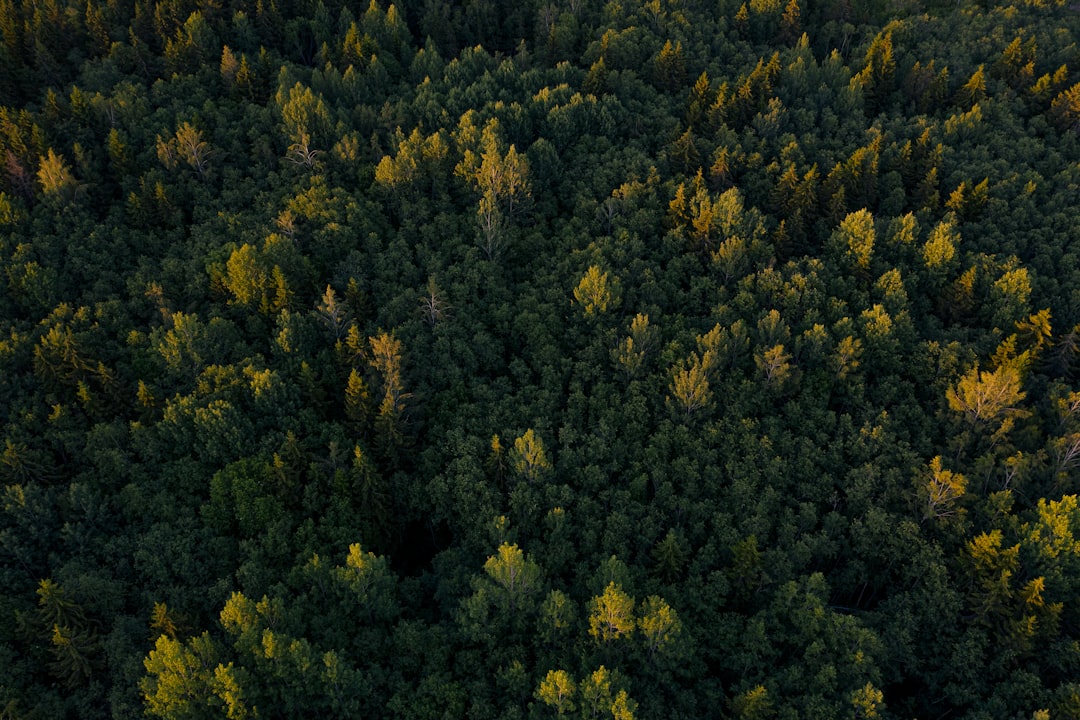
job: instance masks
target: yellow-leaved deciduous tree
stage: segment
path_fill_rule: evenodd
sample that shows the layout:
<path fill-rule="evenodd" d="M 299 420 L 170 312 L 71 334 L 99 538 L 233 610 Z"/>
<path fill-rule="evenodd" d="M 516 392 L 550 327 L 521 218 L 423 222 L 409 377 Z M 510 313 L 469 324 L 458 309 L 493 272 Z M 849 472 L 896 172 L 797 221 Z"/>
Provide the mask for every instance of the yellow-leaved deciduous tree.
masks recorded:
<path fill-rule="evenodd" d="M 428 282 L 425 293 L 420 299 L 420 311 L 425 322 L 432 328 L 438 323 L 449 317 L 451 306 L 445 299 L 445 295 L 437 283 L 434 276 L 430 276 Z"/>
<path fill-rule="evenodd" d="M 849 374 L 858 368 L 862 351 L 862 341 L 848 334 L 838 344 L 832 358 L 832 364 L 839 379 L 846 379 Z"/>
<path fill-rule="evenodd" d="M 144 660 L 144 666 L 148 674 L 139 683 L 144 699 L 147 714 L 164 718 L 197 717 L 206 710 L 215 694 L 216 681 L 213 669 L 220 666 L 217 659 L 220 653 L 207 632 L 183 643 L 161 633 L 155 643 L 155 647 Z"/>
<path fill-rule="evenodd" d="M 184 122 L 178 128 L 173 136 L 165 138 L 159 135 L 156 139 L 156 149 L 158 158 L 167 169 L 173 169 L 181 162 L 188 164 L 194 169 L 201 179 L 205 177 L 209 169 L 209 158 L 212 152 L 210 145 L 204 140 L 202 132 L 189 122 Z"/>
<path fill-rule="evenodd" d="M 762 372 L 770 385 L 781 386 L 791 375 L 792 368 L 791 363 L 792 357 L 785 349 L 784 344 L 777 344 L 754 355 L 755 363 Z"/>
<path fill-rule="evenodd" d="M 593 598 L 590 604 L 589 634 L 599 642 L 608 643 L 614 640 L 631 637 L 637 625 L 633 614 L 635 601 L 612 580 L 602 594 Z"/>
<path fill-rule="evenodd" d="M 642 368 L 646 357 L 653 347 L 656 330 L 650 326 L 648 314 L 637 313 L 630 325 L 630 334 L 619 342 L 612 354 L 613 358 L 629 378 L 636 376 Z"/>
<path fill-rule="evenodd" d="M 1064 495 L 1060 501 L 1051 501 L 1041 498 L 1038 503 L 1038 518 L 1034 524 L 1024 526 L 1025 531 L 1029 532 L 1029 542 L 1038 549 L 1039 553 L 1048 559 L 1055 560 L 1062 556 L 1080 556 L 1080 542 L 1074 534 L 1074 528 L 1080 529 L 1080 513 L 1076 495 Z"/>
<path fill-rule="evenodd" d="M 1057 127 L 1064 132 L 1070 131 L 1076 134 L 1080 134 L 1080 82 L 1058 93 L 1053 101 L 1048 116 Z"/>
<path fill-rule="evenodd" d="M 956 219 L 954 213 L 949 213 L 931 232 L 929 237 L 923 248 L 922 255 L 926 267 L 932 271 L 943 271 L 951 266 L 957 251 L 957 245 L 960 240 L 960 235 L 956 227 Z"/>
<path fill-rule="evenodd" d="M 848 214 L 842 221 L 839 227 L 830 237 L 829 244 L 852 264 L 857 272 L 865 274 L 869 270 L 876 239 L 876 234 L 873 215 L 865 208 Z"/>
<path fill-rule="evenodd" d="M 405 137 L 399 128 L 397 129 L 398 151 L 394 158 L 388 155 L 382 157 L 375 170 L 375 182 L 391 190 L 395 195 L 412 194 L 412 184 L 417 178 L 423 143 L 423 137 L 418 127 L 413 129 L 409 136 Z"/>
<path fill-rule="evenodd" d="M 507 609 L 512 613 L 517 609 L 521 601 L 537 589 L 540 573 L 540 566 L 528 557 L 517 545 L 503 542 L 499 547 L 496 554 L 488 558 L 484 566 L 485 572 L 503 592 Z"/>
<path fill-rule="evenodd" d="M 852 692 L 850 699 L 854 713 L 854 717 L 860 720 L 880 717 L 879 711 L 884 707 L 884 697 L 883 692 L 875 687 L 871 682 L 867 682 L 865 686 Z"/>
<path fill-rule="evenodd" d="M 319 303 L 316 304 L 315 312 L 322 320 L 335 339 L 341 338 L 343 332 L 350 328 L 352 319 L 351 312 L 347 301 L 338 299 L 336 291 L 328 284 Z"/>
<path fill-rule="evenodd" d="M 199 371 L 203 363 L 201 348 L 203 344 L 204 327 L 197 315 L 184 313 L 177 311 L 171 315 L 172 325 L 158 345 L 158 350 L 170 370 L 178 372 L 186 370 L 193 375 Z"/>
<path fill-rule="evenodd" d="M 576 691 L 575 683 L 569 673 L 564 670 L 550 670 L 535 692 L 535 697 L 546 705 L 555 709 L 556 714 L 560 717 L 572 712 L 576 709 L 574 698 Z"/>
<path fill-rule="evenodd" d="M 598 669 L 582 680 L 579 686 L 581 695 L 582 711 L 585 717 L 592 718 L 603 717 L 610 710 L 612 702 L 611 673 L 602 664 Z"/>
<path fill-rule="evenodd" d="M 1015 363 L 1007 363 L 992 371 L 982 371 L 976 366 L 963 376 L 955 387 L 947 390 L 947 399 L 950 409 L 961 414 L 967 423 L 974 428 L 989 428 L 995 441 L 1010 431 L 1016 418 L 1025 413 L 1016 406 L 1027 396 L 1021 388 L 1022 381 L 1020 372 Z"/>
<path fill-rule="evenodd" d="M 760 720 L 775 717 L 775 709 L 766 687 L 759 685 L 731 699 L 731 708 L 734 713 L 733 717 L 739 720 Z"/>
<path fill-rule="evenodd" d="M 682 625 L 677 613 L 661 596 L 649 596 L 642 604 L 638 621 L 638 627 L 644 639 L 650 658 L 654 657 L 656 653 L 669 647 L 681 633 Z"/>
<path fill-rule="evenodd" d="M 55 197 L 69 203 L 75 199 L 78 188 L 78 184 L 63 156 L 59 155 L 49 148 L 45 156 L 40 159 L 37 178 L 42 191 L 47 197 Z"/>
<path fill-rule="evenodd" d="M 533 429 L 529 427 L 523 435 L 515 439 L 512 459 L 514 468 L 518 475 L 531 482 L 539 479 L 544 472 L 552 467 L 544 449 L 542 441 L 536 435 Z"/>
<path fill-rule="evenodd" d="M 626 690 L 620 690 L 612 703 L 611 710 L 613 720 L 634 720 L 634 713 L 637 708 L 637 704 L 634 700 L 630 698 Z"/>
<path fill-rule="evenodd" d="M 1030 300 L 1032 292 L 1031 278 L 1026 267 L 1016 266 L 1016 258 L 1011 258 L 1001 276 L 993 284 L 990 294 L 990 305 L 994 308 L 993 321 L 997 327 L 1004 328 L 1014 324 L 1030 314 Z"/>
<path fill-rule="evenodd" d="M 745 344 L 746 339 L 740 322 L 735 322 L 729 331 L 718 324 L 708 332 L 696 338 L 697 351 L 691 352 L 687 358 L 672 368 L 672 382 L 669 389 L 668 403 L 683 411 L 687 417 L 710 402 L 709 380 L 725 359 L 731 360 Z"/>
<path fill-rule="evenodd" d="M 1019 543 L 1007 548 L 1002 549 L 1002 532 L 997 528 L 988 533 L 981 533 L 970 541 L 967 546 L 967 552 L 974 581 L 970 593 L 969 599 L 978 620 L 985 622 L 1007 614 L 1013 594 L 1012 579 L 1019 566 Z"/>
<path fill-rule="evenodd" d="M 279 88 L 275 100 L 281 110 L 284 129 L 290 143 L 286 158 L 293 163 L 310 169 L 314 168 L 321 150 L 315 149 L 322 144 L 332 124 L 328 109 L 321 95 L 313 92 L 311 88 L 297 82 L 288 91 L 283 87 Z"/>
<path fill-rule="evenodd" d="M 259 307 L 266 303 L 269 274 L 262 257 L 256 248 L 246 243 L 231 253 L 226 263 L 226 275 L 224 279 L 226 287 L 233 296 L 236 304 Z"/>
<path fill-rule="evenodd" d="M 617 307 L 619 301 L 618 286 L 618 279 L 613 279 L 610 283 L 608 272 L 602 272 L 598 266 L 592 265 L 588 269 L 573 292 L 575 300 L 582 306 L 585 317 L 606 312 L 609 308 Z"/>
<path fill-rule="evenodd" d="M 352 367 L 346 384 L 345 393 L 345 413 L 348 420 L 353 423 L 361 424 L 365 423 L 368 416 L 370 401 L 370 394 L 366 383 L 361 373 Z"/>
<path fill-rule="evenodd" d="M 921 494 L 925 501 L 924 518 L 942 518 L 956 515 L 958 511 L 957 502 L 963 495 L 966 489 L 966 479 L 964 475 L 943 468 L 941 456 L 935 456 L 929 464 L 929 476 L 924 478 L 921 484 Z"/>
<path fill-rule="evenodd" d="M 1041 356 L 1043 351 L 1052 344 L 1052 333 L 1051 314 L 1049 308 L 1045 308 L 1031 315 L 1025 320 L 1018 320 L 1015 324 L 1019 341 L 1032 358 L 1036 359 Z"/>
<path fill-rule="evenodd" d="M 391 333 L 382 332 L 369 338 L 370 352 L 368 362 L 381 378 L 383 397 L 380 402 L 376 422 L 383 432 L 382 439 L 392 446 L 397 446 L 402 438 L 402 425 L 405 409 L 405 401 L 412 396 L 404 390 L 403 375 L 402 343 Z"/>
<path fill-rule="evenodd" d="M 178 632 L 177 622 L 167 604 L 163 602 L 155 602 L 152 610 L 150 627 L 160 635 L 165 635 L 171 639 L 176 639 Z"/>
<path fill-rule="evenodd" d="M 613 683 L 618 683 L 617 673 L 610 672 L 602 664 L 599 668 L 581 680 L 578 689 L 581 699 L 580 711 L 583 718 L 606 718 L 610 717 L 614 720 L 633 720 L 637 705 L 624 688 L 614 693 Z"/>
<path fill-rule="evenodd" d="M 711 398 L 706 368 L 700 360 L 696 360 L 688 367 L 676 367 L 673 371 L 673 378 L 669 389 L 679 408 L 684 411 L 687 417 L 707 404 Z"/>
<path fill-rule="evenodd" d="M 501 250 L 510 221 L 531 195 L 528 158 L 518 152 L 513 144 L 504 152 L 497 119 L 491 119 L 478 134 L 473 122 L 475 114 L 471 111 L 462 117 L 455 138 L 466 147 L 462 160 L 455 168 L 456 174 L 464 178 L 480 196 L 478 204 L 478 224 L 483 248 L 489 260 L 494 260 Z"/>
<path fill-rule="evenodd" d="M 196 171 L 200 178 L 204 178 L 209 168 L 209 157 L 211 153 L 211 149 L 209 145 L 203 138 L 202 132 L 190 123 L 185 122 L 177 130 L 175 136 L 175 143 L 181 158 Z"/>

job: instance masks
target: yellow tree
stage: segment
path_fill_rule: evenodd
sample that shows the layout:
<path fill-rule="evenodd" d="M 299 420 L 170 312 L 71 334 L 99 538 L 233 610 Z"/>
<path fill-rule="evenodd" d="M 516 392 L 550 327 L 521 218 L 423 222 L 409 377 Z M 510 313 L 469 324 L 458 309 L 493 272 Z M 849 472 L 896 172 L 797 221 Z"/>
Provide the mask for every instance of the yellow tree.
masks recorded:
<path fill-rule="evenodd" d="M 631 322 L 630 329 L 630 335 L 622 339 L 613 351 L 612 356 L 616 363 L 621 366 L 628 378 L 633 377 L 641 370 L 646 356 L 651 350 L 656 332 L 649 324 L 649 318 L 647 314 L 638 313 Z"/>
<path fill-rule="evenodd" d="M 563 716 L 574 711 L 576 707 L 573 700 L 576 692 L 576 686 L 571 676 L 564 670 L 550 670 L 537 689 L 535 697 L 546 705 L 555 709 L 557 716 Z"/>
<path fill-rule="evenodd" d="M 672 382 L 669 389 L 679 408 L 683 410 L 688 418 L 694 412 L 702 408 L 710 401 L 711 397 L 707 375 L 707 369 L 704 363 L 696 359 L 689 367 L 678 367 L 674 369 Z"/>
<path fill-rule="evenodd" d="M 40 160 L 37 178 L 43 193 L 47 196 L 56 197 L 69 202 L 74 200 L 78 189 L 78 185 L 70 168 L 62 156 L 58 155 L 50 148 L 44 157 Z"/>
<path fill-rule="evenodd" d="M 1027 395 L 1021 388 L 1021 374 L 1015 363 L 1007 363 L 992 371 L 980 371 L 977 366 L 962 377 L 956 387 L 947 390 L 947 399 L 950 409 L 961 414 L 967 423 L 973 427 L 992 429 L 992 434 L 995 440 L 1005 435 L 1011 428 L 1016 417 L 1024 413 L 1017 406 Z"/>
<path fill-rule="evenodd" d="M 551 463 L 547 456 L 542 443 L 530 427 L 525 433 L 514 441 L 513 464 L 517 474 L 530 482 L 537 480 L 543 472 L 552 468 Z"/>
<path fill-rule="evenodd" d="M 512 613 L 523 598 L 535 591 L 538 583 L 540 572 L 539 565 L 527 557 L 517 545 L 504 542 L 498 549 L 496 555 L 489 557 L 484 566 L 485 572 L 505 594 L 508 608 Z"/>
<path fill-rule="evenodd" d="M 675 610 L 662 598 L 658 596 L 650 596 L 642 604 L 640 617 L 638 621 L 638 628 L 643 636 L 645 644 L 651 658 L 659 651 L 669 647 L 675 640 L 681 632 L 681 622 Z"/>
<path fill-rule="evenodd" d="M 175 136 L 175 143 L 181 158 L 186 162 L 196 171 L 200 178 L 204 178 L 209 168 L 208 160 L 211 150 L 207 142 L 203 139 L 202 132 L 186 121 L 177 130 Z"/>
<path fill-rule="evenodd" d="M 582 680 L 579 687 L 582 699 L 582 711 L 585 716 L 591 718 L 600 718 L 610 709 L 612 703 L 611 674 L 602 664 L 598 669 Z"/>
<path fill-rule="evenodd" d="M 764 375 L 769 384 L 779 386 L 791 375 L 791 364 L 792 356 L 786 352 L 783 344 L 777 344 L 759 353 L 755 353 L 755 362 Z"/>
<path fill-rule="evenodd" d="M 864 275 L 869 272 L 876 239 L 876 234 L 873 215 L 865 208 L 849 214 L 844 218 L 839 227 L 829 238 L 829 243 L 837 254 L 842 255 L 854 268 L 859 274 Z"/>
<path fill-rule="evenodd" d="M 378 408 L 377 423 L 384 431 L 384 438 L 392 445 L 397 445 L 401 439 L 401 426 L 405 410 L 405 402 L 412 394 L 404 391 L 402 365 L 402 343 L 391 333 L 382 332 L 377 335 L 369 338 L 370 353 L 368 360 L 370 365 L 378 374 L 382 382 L 383 397 Z"/>
<path fill-rule="evenodd" d="M 613 307 L 618 303 L 617 286 L 617 281 L 608 282 L 608 272 L 602 272 L 597 265 L 590 266 L 574 291 L 574 298 L 582 306 L 585 317 L 606 312 L 609 306 Z"/>
<path fill-rule="evenodd" d="M 504 152 L 497 119 L 490 120 L 478 135 L 471 112 L 461 118 L 457 134 L 458 141 L 468 146 L 454 171 L 466 180 L 480 196 L 478 206 L 478 223 L 485 252 L 490 260 L 499 255 L 509 222 L 531 195 L 528 158 L 518 153 L 513 144 Z"/>
<path fill-rule="evenodd" d="M 958 511 L 956 507 L 957 502 L 964 494 L 966 487 L 966 479 L 964 475 L 942 468 L 942 456 L 937 456 L 929 463 L 929 473 L 921 484 L 921 493 L 924 497 L 925 506 L 924 517 L 929 518 L 943 518 L 955 515 Z"/>
<path fill-rule="evenodd" d="M 602 594 L 593 598 L 590 604 L 589 634 L 599 642 L 608 643 L 614 640 L 631 637 L 636 626 L 633 614 L 635 601 L 612 580 Z"/>

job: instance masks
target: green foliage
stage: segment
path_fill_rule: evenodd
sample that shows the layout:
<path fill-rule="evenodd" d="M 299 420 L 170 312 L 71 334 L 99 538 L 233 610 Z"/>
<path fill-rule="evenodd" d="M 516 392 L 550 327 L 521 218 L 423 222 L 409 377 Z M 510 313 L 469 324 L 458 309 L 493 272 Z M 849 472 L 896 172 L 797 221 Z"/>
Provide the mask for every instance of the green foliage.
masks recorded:
<path fill-rule="evenodd" d="M 1074 74 L 1080 17 L 1066 2 L 582 2 L 342 3 L 0 0 L 0 617 L 0 717 L 667 717 L 1075 717 L 1080 575 L 1075 477 L 1080 464 L 1080 276 L 1074 250 L 1080 93 Z"/>

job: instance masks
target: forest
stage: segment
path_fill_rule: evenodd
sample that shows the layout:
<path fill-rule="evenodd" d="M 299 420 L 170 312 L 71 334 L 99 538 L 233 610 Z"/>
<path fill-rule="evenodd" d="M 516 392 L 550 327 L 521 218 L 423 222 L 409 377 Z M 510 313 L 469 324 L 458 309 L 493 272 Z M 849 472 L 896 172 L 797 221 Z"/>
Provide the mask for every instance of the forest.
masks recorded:
<path fill-rule="evenodd" d="M 0 0 L 0 719 L 209 718 L 458 719 L 614 718 L 1080 720 L 1080 6 L 1063 0 L 324 0 Z"/>

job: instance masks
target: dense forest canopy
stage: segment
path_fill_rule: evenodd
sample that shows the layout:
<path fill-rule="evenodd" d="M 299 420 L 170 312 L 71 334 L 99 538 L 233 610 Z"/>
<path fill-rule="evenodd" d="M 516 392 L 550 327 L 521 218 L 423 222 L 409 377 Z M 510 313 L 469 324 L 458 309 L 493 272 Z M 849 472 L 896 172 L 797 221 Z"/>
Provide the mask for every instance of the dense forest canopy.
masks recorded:
<path fill-rule="evenodd" d="M 1063 1 L 635 0 L 370 0 L 0 0 L 0 718 L 699 718 L 1080 718 L 1080 46 L 1080 9 Z"/>

